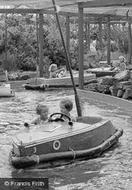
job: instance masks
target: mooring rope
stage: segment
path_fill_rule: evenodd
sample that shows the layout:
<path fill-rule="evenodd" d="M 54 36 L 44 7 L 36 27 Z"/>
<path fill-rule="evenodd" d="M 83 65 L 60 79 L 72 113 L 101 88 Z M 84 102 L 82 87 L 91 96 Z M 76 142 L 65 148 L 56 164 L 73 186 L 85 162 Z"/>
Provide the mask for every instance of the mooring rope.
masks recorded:
<path fill-rule="evenodd" d="M 71 161 L 74 161 L 76 157 L 76 152 L 70 147 L 69 146 L 69 150 L 73 152 L 73 160 Z"/>

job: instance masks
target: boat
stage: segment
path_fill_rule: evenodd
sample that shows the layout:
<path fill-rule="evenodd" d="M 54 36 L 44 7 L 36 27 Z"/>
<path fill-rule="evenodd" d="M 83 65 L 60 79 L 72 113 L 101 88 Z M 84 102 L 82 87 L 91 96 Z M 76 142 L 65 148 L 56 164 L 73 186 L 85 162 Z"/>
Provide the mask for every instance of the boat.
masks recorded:
<path fill-rule="evenodd" d="M 116 71 L 111 69 L 111 67 L 101 67 L 99 68 L 93 68 L 86 70 L 87 73 L 91 73 L 96 74 L 96 77 L 110 76 L 114 76 L 116 73 Z"/>
<path fill-rule="evenodd" d="M 50 115 L 49 119 L 45 125 L 30 127 L 23 129 L 23 131 L 19 132 L 13 137 L 12 142 L 12 150 L 10 154 L 10 161 L 11 165 L 17 169 L 24 168 L 30 168 L 37 167 L 41 166 L 42 168 L 53 167 L 59 166 L 63 164 L 68 164 L 76 160 L 81 160 L 93 158 L 98 156 L 115 144 L 122 135 L 124 130 L 117 128 L 115 128 L 111 122 L 100 117 L 91 117 L 86 116 L 77 118 L 77 121 L 73 122 L 71 118 L 61 113 L 55 113 Z"/>
<path fill-rule="evenodd" d="M 30 90 L 42 90 L 44 91 L 50 89 L 65 88 L 69 88 L 73 87 L 72 82 L 70 76 L 66 76 L 68 77 L 58 78 L 32 78 L 27 80 L 26 82 L 27 83 L 23 85 L 25 89 Z M 96 75 L 94 74 L 88 73 L 90 74 L 85 74 L 84 77 L 84 85 L 86 85 L 90 83 L 97 82 Z M 79 86 L 79 80 L 78 75 L 74 75 L 74 81 L 76 86 Z"/>
<path fill-rule="evenodd" d="M 10 84 L 5 83 L 1 83 L 0 86 L 0 95 L 1 99 L 3 97 L 11 97 L 15 96 L 15 94 L 13 90 L 11 88 Z"/>

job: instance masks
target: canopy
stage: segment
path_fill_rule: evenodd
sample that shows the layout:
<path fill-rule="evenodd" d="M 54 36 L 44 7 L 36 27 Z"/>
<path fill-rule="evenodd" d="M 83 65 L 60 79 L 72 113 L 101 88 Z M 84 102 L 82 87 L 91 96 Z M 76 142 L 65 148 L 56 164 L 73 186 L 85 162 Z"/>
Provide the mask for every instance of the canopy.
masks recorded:
<path fill-rule="evenodd" d="M 71 16 L 74 15 L 78 14 L 78 5 L 83 8 L 84 8 L 84 13 L 88 15 L 96 16 L 103 15 L 108 15 L 120 17 L 124 17 L 128 14 L 131 18 L 132 14 L 132 0 L 56 0 L 56 5 L 60 6 L 60 14 L 71 14 Z M 48 13 L 52 13 L 53 9 L 52 0 L 0 0 L 0 12 L 4 12 L 4 9 L 14 9 L 14 11 L 18 12 L 18 8 L 20 12 L 20 8 L 21 9 L 31 12 L 36 11 L 34 10 L 40 9 Z"/>

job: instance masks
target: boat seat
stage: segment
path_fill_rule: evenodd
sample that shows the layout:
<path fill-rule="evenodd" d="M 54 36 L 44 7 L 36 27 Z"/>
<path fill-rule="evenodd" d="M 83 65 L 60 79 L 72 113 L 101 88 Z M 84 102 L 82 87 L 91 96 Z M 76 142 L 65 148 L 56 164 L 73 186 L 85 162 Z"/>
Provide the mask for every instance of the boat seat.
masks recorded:
<path fill-rule="evenodd" d="M 94 124 L 99 122 L 103 119 L 101 117 L 89 116 L 82 116 L 84 117 L 79 117 L 77 118 L 77 122 L 82 123 L 90 124 Z"/>

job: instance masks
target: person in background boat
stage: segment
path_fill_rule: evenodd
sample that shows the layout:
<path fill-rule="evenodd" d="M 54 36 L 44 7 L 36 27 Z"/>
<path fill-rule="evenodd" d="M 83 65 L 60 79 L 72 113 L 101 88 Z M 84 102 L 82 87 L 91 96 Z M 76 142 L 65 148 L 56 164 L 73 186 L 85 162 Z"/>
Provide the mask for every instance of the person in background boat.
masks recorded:
<path fill-rule="evenodd" d="M 50 76 L 48 77 L 52 78 L 56 78 L 57 65 L 55 64 L 51 64 L 49 68 L 49 72 Z"/>
<path fill-rule="evenodd" d="M 61 78 L 65 76 L 66 74 L 66 69 L 64 68 L 60 68 L 59 70 L 56 64 L 51 64 L 49 68 L 50 78 Z"/>
<path fill-rule="evenodd" d="M 121 56 L 119 56 L 119 62 L 118 71 L 121 72 L 126 70 L 126 61 L 125 57 Z"/>
<path fill-rule="evenodd" d="M 113 62 L 112 66 L 112 70 L 114 70 L 118 72 L 121 72 L 126 70 L 126 61 L 125 57 L 121 56 L 119 56 L 119 62 L 118 62 L 114 64 Z"/>

